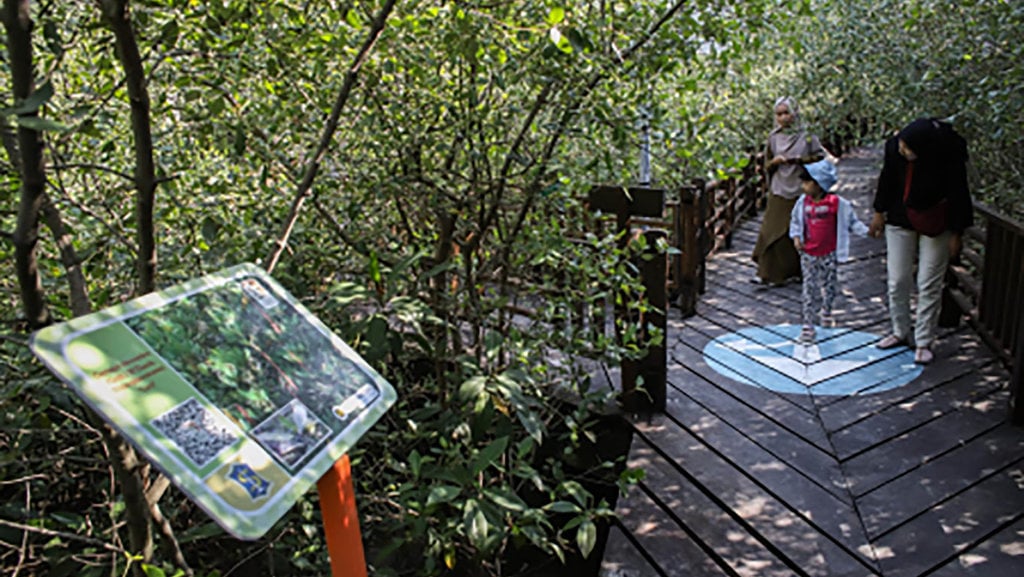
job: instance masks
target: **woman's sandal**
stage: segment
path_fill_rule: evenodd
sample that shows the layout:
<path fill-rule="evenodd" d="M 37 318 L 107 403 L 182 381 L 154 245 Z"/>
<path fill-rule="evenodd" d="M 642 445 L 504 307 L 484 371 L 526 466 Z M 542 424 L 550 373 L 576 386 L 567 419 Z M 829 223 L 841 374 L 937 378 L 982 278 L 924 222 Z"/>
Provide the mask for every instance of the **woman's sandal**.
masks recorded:
<path fill-rule="evenodd" d="M 906 346 L 907 344 L 906 340 L 890 334 L 877 342 L 875 346 L 879 349 L 889 349 L 901 346 Z"/>
<path fill-rule="evenodd" d="M 923 365 L 931 363 L 934 357 L 934 355 L 930 349 L 926 347 L 916 348 L 914 362 L 917 364 L 921 364 Z"/>

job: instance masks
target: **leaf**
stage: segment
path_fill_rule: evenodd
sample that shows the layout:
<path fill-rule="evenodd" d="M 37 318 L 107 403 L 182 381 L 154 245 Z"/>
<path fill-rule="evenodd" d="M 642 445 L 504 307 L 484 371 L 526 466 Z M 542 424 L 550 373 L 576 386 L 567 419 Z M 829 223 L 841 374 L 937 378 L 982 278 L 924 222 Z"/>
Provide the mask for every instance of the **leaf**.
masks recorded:
<path fill-rule="evenodd" d="M 516 410 L 516 417 L 526 430 L 529 435 L 539 444 L 543 442 L 544 427 L 543 423 L 539 416 L 532 410 Z"/>
<path fill-rule="evenodd" d="M 56 23 L 51 20 L 47 20 L 43 27 L 43 36 L 50 51 L 59 59 L 63 56 L 64 52 L 62 39 Z"/>
<path fill-rule="evenodd" d="M 591 520 L 587 519 L 582 522 L 577 530 L 576 541 L 583 558 L 587 558 L 594 548 L 596 544 L 597 536 L 597 530 L 596 526 Z"/>
<path fill-rule="evenodd" d="M 388 330 L 387 320 L 380 315 L 373 317 L 368 324 L 364 337 L 367 347 L 363 354 L 365 359 L 369 362 L 374 362 L 383 358 L 389 353 Z"/>
<path fill-rule="evenodd" d="M 172 48 L 176 43 L 180 33 L 177 21 L 172 19 L 165 24 L 161 30 L 159 41 L 165 48 Z"/>
<path fill-rule="evenodd" d="M 203 239 L 210 243 L 215 242 L 217 234 L 220 229 L 220 223 L 208 216 L 204 218 L 201 228 L 201 232 Z"/>
<path fill-rule="evenodd" d="M 555 501 L 543 507 L 544 510 L 559 513 L 579 513 L 583 510 L 577 505 L 567 501 Z"/>
<path fill-rule="evenodd" d="M 379 255 L 375 252 L 370 254 L 369 267 L 369 272 L 371 280 L 379 286 L 382 281 L 382 274 L 379 259 Z"/>
<path fill-rule="evenodd" d="M 193 526 L 181 533 L 178 537 L 178 543 L 183 544 L 218 536 L 225 534 L 223 529 L 216 523 L 211 521 L 203 524 Z"/>
<path fill-rule="evenodd" d="M 67 132 L 71 129 L 65 125 L 47 118 L 32 116 L 17 116 L 16 123 L 20 126 L 41 132 Z"/>
<path fill-rule="evenodd" d="M 547 19 L 547 23 L 553 26 L 559 24 L 564 20 L 565 16 L 565 9 L 561 7 L 555 7 L 550 10 Z"/>
<path fill-rule="evenodd" d="M 422 462 L 422 457 L 418 451 L 414 449 L 409 456 L 409 460 L 410 470 L 412 474 L 414 479 L 419 478 Z"/>
<path fill-rule="evenodd" d="M 509 437 L 505 436 L 498 439 L 491 443 L 481 451 L 474 460 L 472 467 L 472 472 L 475 476 L 497 460 L 505 451 L 508 445 Z"/>
<path fill-rule="evenodd" d="M 36 111 L 54 95 L 54 89 L 51 81 L 47 81 L 34 91 L 18 106 L 13 110 L 17 114 L 28 114 Z"/>
<path fill-rule="evenodd" d="M 549 31 L 549 38 L 552 44 L 559 50 L 568 54 L 573 52 L 573 48 L 570 42 L 561 32 L 557 27 L 552 27 Z"/>
<path fill-rule="evenodd" d="M 355 10 L 350 9 L 346 13 L 345 17 L 346 21 L 351 27 L 356 28 L 360 28 L 363 24 L 362 20 L 359 15 Z"/>
<path fill-rule="evenodd" d="M 568 481 L 563 484 L 562 489 L 566 491 L 574 500 L 582 506 L 586 506 L 588 500 L 591 495 L 578 481 Z"/>
<path fill-rule="evenodd" d="M 480 548 L 486 539 L 489 528 L 489 524 L 479 505 L 476 500 L 471 499 L 466 502 L 463 520 L 466 533 L 471 543 Z"/>
<path fill-rule="evenodd" d="M 449 502 L 455 499 L 461 491 L 460 487 L 449 485 L 439 485 L 431 488 L 426 505 L 430 506 Z"/>
<path fill-rule="evenodd" d="M 526 510 L 528 505 L 517 495 L 512 491 L 501 489 L 490 489 L 483 492 L 490 500 L 503 509 L 517 512 Z"/>
<path fill-rule="evenodd" d="M 483 376 L 479 376 L 468 379 L 460 386 L 458 395 L 460 400 L 467 402 L 474 401 L 483 395 L 487 381 L 487 377 Z"/>
<path fill-rule="evenodd" d="M 54 519 L 64 525 L 64 526 L 74 530 L 84 527 L 85 519 L 79 514 L 68 512 L 56 512 L 49 515 Z"/>

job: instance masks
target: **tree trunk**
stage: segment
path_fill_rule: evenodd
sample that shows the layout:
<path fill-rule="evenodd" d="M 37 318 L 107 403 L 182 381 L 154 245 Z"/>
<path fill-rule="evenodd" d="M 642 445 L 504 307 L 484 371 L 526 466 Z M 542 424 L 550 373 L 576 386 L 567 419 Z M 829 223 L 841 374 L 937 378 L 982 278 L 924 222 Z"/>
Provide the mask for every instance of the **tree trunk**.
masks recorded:
<path fill-rule="evenodd" d="M 135 156 L 134 177 L 136 192 L 136 209 L 138 294 L 146 294 L 155 290 L 155 278 L 157 259 L 153 218 L 155 189 L 156 185 L 150 118 L 150 106 L 142 61 L 132 25 L 127 0 L 101 0 L 103 15 L 114 34 L 118 57 L 125 71 L 132 121 Z M 139 459 L 134 449 L 119 435 L 105 427 L 105 439 L 121 488 L 126 507 L 126 518 L 132 552 L 141 556 L 143 562 L 150 562 L 153 557 L 154 546 L 151 507 L 145 496 L 145 463 Z M 142 575 L 140 564 L 132 564 L 135 574 Z"/>
<path fill-rule="evenodd" d="M 44 202 L 45 175 L 44 170 L 43 138 L 39 131 L 19 124 L 17 131 L 17 138 L 21 159 L 21 172 L 22 184 L 17 223 L 13 238 L 15 247 L 16 271 L 24 311 L 29 327 L 35 329 L 49 324 L 52 320 L 40 279 L 36 251 L 39 233 L 39 215 Z M 4 0 L 3 22 L 7 33 L 7 42 L 15 103 L 16 107 L 22 105 L 34 91 L 33 55 L 31 42 L 32 24 L 29 0 Z M 38 116 L 38 109 L 19 111 L 19 118 L 33 118 Z"/>
<path fill-rule="evenodd" d="M 127 0 L 102 0 L 103 14 L 115 36 L 118 56 L 125 72 L 132 119 L 135 156 L 134 178 L 136 190 L 136 219 L 138 252 L 137 264 L 140 295 L 154 291 L 157 260 L 153 215 L 154 211 L 156 181 L 150 115 L 150 105 L 142 61 L 132 24 Z"/>

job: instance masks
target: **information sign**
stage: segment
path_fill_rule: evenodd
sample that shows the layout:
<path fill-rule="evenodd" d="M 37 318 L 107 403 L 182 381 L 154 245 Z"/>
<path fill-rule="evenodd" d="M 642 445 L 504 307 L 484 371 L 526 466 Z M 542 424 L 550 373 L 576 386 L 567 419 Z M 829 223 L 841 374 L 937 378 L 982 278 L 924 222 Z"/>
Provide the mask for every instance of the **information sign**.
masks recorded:
<path fill-rule="evenodd" d="M 258 539 L 365 433 L 396 400 L 392 386 L 259 266 L 244 264 L 45 329 L 33 335 L 31 349 L 93 408 L 128 439 L 229 533 L 243 539 Z"/>

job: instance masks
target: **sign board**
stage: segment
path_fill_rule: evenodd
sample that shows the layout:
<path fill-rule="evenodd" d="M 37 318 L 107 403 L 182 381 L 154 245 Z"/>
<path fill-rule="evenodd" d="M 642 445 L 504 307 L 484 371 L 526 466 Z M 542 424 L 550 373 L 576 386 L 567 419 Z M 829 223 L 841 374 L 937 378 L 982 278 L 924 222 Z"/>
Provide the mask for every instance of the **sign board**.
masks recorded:
<path fill-rule="evenodd" d="M 394 388 L 356 353 L 259 267 L 244 264 L 45 329 L 33 335 L 31 346 L 37 356 L 129 440 L 230 534 L 243 539 L 258 539 L 365 433 L 396 400 Z"/>

